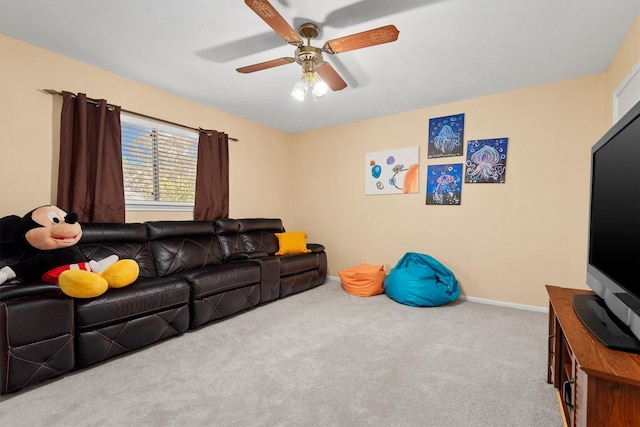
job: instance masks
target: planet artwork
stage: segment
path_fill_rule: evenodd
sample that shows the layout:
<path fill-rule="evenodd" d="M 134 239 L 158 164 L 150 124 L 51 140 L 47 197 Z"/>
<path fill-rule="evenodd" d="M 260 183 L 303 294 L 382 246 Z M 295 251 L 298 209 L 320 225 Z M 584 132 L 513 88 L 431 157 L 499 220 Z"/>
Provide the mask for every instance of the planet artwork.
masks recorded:
<path fill-rule="evenodd" d="M 419 146 L 378 152 L 366 153 L 365 158 L 365 194 L 369 195 L 376 194 L 398 194 L 415 193 L 419 191 L 418 187 L 419 173 Z"/>

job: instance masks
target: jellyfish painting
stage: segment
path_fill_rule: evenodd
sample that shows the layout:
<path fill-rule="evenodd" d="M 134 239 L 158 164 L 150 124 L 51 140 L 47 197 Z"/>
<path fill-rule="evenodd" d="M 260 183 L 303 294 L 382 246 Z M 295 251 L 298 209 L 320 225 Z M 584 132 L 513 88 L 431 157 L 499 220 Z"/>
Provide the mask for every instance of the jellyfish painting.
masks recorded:
<path fill-rule="evenodd" d="M 464 114 L 459 114 L 455 115 L 429 119 L 429 133 L 428 158 L 433 158 L 455 156 L 462 155 L 463 151 L 462 147 L 463 143 L 464 119 Z"/>
<path fill-rule="evenodd" d="M 498 139 L 492 139 L 472 141 L 468 141 L 465 182 L 470 183 L 505 183 L 507 152 L 507 146 L 508 138 L 502 138 Z"/>
<path fill-rule="evenodd" d="M 462 171 L 462 163 L 458 164 L 442 165 L 429 165 L 427 171 L 427 192 L 426 205 L 460 205 L 461 193 Z"/>
<path fill-rule="evenodd" d="M 455 134 L 452 129 L 450 125 L 444 125 L 441 129 L 438 135 L 433 139 L 433 143 L 435 148 L 443 153 L 452 152 L 455 147 L 460 145 L 460 140 L 459 135 Z"/>
<path fill-rule="evenodd" d="M 454 192 L 456 189 L 455 181 L 454 177 L 450 175 L 445 174 L 437 178 L 438 184 L 434 190 L 433 197 L 434 201 L 442 205 L 446 196 L 449 201 L 455 201 Z M 447 204 L 453 204 L 452 202 Z"/>

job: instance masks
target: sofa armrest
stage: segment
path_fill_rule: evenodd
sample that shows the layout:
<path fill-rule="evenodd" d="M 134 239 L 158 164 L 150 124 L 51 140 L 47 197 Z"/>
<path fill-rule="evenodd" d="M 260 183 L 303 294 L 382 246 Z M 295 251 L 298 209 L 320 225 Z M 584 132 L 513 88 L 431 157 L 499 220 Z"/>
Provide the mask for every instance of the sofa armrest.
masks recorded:
<path fill-rule="evenodd" d="M 268 256 L 268 254 L 264 252 L 252 252 L 248 253 L 236 253 L 229 255 L 226 259 L 226 261 L 231 261 L 229 262 L 236 261 L 249 260 L 258 258 L 262 258 Z"/>
<path fill-rule="evenodd" d="M 34 283 L 30 284 L 6 284 L 0 285 L 0 301 L 3 301 L 20 298 L 61 292 L 61 291 L 58 285 L 46 283 Z"/>
<path fill-rule="evenodd" d="M 319 244 L 312 243 L 308 243 L 307 246 L 308 249 L 312 251 L 311 252 L 315 253 L 319 252 L 323 252 L 325 251 L 325 247 L 323 245 Z"/>

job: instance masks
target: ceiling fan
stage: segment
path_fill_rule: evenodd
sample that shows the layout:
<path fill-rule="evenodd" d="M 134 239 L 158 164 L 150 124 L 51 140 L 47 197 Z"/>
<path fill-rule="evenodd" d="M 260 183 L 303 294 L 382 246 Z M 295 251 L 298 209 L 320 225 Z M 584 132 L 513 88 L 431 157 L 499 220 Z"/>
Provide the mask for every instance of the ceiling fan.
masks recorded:
<path fill-rule="evenodd" d="M 329 63 L 323 60 L 323 53 L 334 54 L 396 41 L 399 34 L 398 30 L 393 24 L 327 41 L 321 49 L 310 44 L 311 40 L 317 38 L 319 31 L 318 25 L 311 23 L 305 23 L 300 26 L 297 33 L 267 0 L 245 0 L 245 3 L 279 35 L 288 43 L 297 47 L 294 57 L 284 57 L 239 68 L 235 71 L 242 73 L 250 73 L 296 62 L 302 66 L 303 73 L 294 88 L 291 95 L 298 100 L 303 100 L 310 89 L 315 99 L 322 96 L 330 89 L 338 91 L 343 89 L 348 85 Z"/>

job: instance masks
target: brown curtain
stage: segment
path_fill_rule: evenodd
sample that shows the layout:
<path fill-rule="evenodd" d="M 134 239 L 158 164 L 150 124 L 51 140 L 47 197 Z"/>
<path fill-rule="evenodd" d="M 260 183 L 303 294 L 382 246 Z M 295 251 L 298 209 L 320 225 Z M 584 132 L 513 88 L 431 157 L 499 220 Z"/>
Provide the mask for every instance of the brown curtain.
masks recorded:
<path fill-rule="evenodd" d="M 229 169 L 228 146 L 228 135 L 221 132 L 205 130 L 201 129 L 199 134 L 196 180 L 194 215 L 194 220 L 212 220 L 229 217 Z"/>
<path fill-rule="evenodd" d="M 68 212 L 77 212 L 80 222 L 125 222 L 125 206 L 121 142 L 120 107 L 107 104 L 105 100 L 88 99 L 85 94 L 75 95 L 69 92 L 62 92 L 63 100 L 61 117 L 59 174 L 58 179 L 57 206 Z"/>

